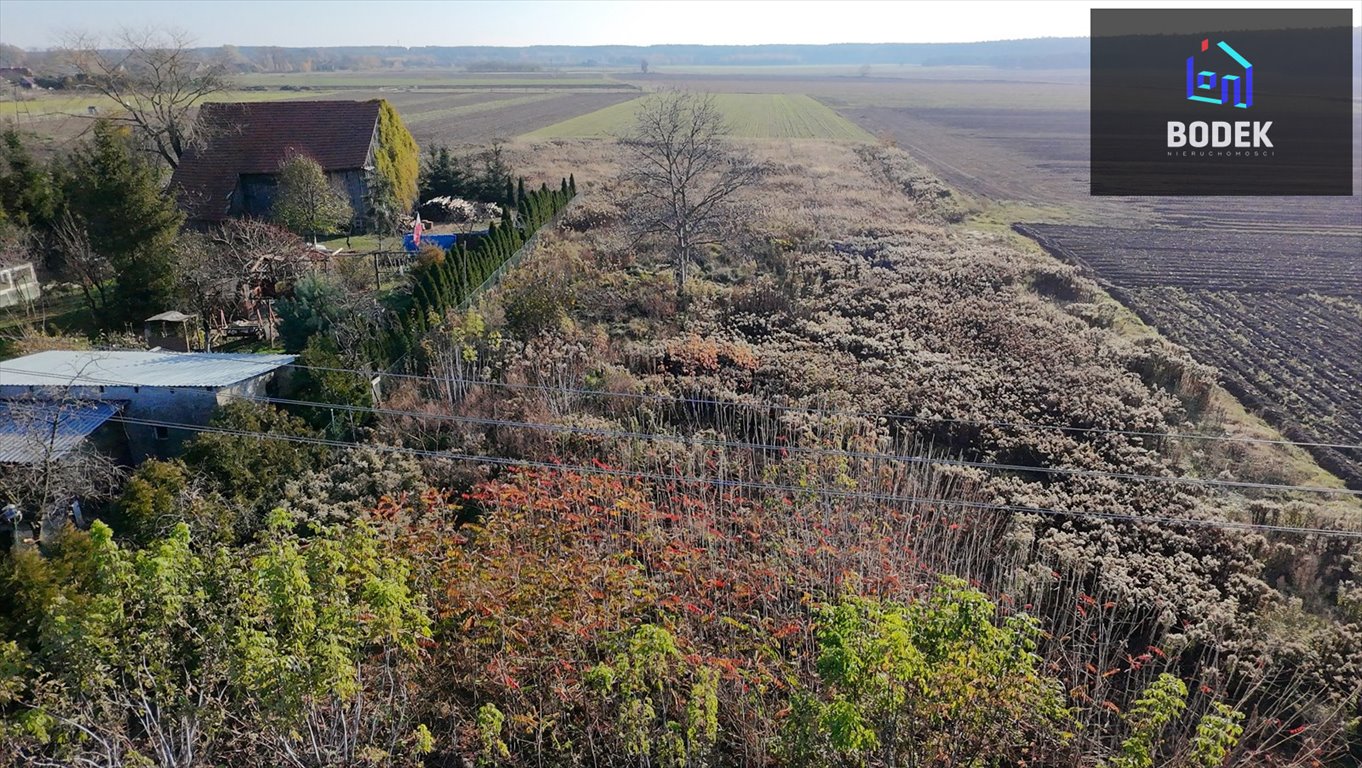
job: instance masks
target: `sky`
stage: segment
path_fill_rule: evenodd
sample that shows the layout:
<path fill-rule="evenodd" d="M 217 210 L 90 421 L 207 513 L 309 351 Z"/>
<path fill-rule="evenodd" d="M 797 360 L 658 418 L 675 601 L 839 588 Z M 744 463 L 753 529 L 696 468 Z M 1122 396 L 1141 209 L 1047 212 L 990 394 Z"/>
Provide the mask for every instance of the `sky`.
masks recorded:
<path fill-rule="evenodd" d="M 1087 36 L 1090 7 L 1175 7 L 1178 3 L 1092 0 L 970 0 L 903 2 L 700 0 L 607 1 L 595 0 L 239 0 L 0 0 L 0 41 L 34 50 L 58 44 L 69 33 L 168 27 L 183 30 L 200 46 L 241 45 L 314 46 L 390 45 L 407 46 L 458 45 L 735 44 L 879 42 L 957 42 L 1044 37 Z M 1289 7 L 1293 0 L 1217 2 L 1202 0 L 1195 7 Z M 1354 7 L 1354 25 L 1360 16 L 1358 0 L 1311 0 L 1310 7 Z"/>

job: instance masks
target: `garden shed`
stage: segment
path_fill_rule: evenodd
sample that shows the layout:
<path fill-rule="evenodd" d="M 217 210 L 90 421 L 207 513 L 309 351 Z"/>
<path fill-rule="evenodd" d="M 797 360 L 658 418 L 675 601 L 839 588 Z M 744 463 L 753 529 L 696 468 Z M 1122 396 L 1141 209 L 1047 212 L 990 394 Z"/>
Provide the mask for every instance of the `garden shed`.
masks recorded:
<path fill-rule="evenodd" d="M 56 402 L 119 403 L 134 462 L 149 456 L 170 456 L 178 452 L 179 444 L 197 432 L 192 428 L 207 425 L 219 407 L 237 399 L 264 396 L 273 390 L 280 370 L 293 363 L 295 355 L 188 353 L 157 351 L 87 351 L 51 350 L 0 362 L 0 399 L 15 401 L 47 400 Z"/>

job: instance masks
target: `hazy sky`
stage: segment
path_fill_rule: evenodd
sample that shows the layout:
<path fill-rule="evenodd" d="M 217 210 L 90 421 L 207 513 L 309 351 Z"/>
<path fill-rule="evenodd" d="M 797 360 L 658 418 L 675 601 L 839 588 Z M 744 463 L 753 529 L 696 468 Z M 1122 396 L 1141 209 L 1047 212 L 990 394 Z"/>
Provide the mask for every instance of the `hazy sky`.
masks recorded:
<path fill-rule="evenodd" d="M 0 0 L 0 41 L 33 49 L 56 44 L 65 32 L 169 25 L 188 32 L 202 47 L 226 44 L 297 46 L 374 45 L 420 45 L 647 44 L 675 43 L 717 44 L 880 42 L 955 42 L 1053 36 L 1087 36 L 1089 8 L 1095 5 L 1112 7 L 1173 6 L 1177 3 L 1091 0 L 872 2 L 657 0 L 640 2 L 501 0 L 491 2 L 443 0 L 81 0 Z M 1214 2 L 1203 0 L 1196 7 L 1290 7 L 1292 0 Z M 1353 7 L 1356 25 L 1358 1 L 1311 0 L 1310 7 Z"/>

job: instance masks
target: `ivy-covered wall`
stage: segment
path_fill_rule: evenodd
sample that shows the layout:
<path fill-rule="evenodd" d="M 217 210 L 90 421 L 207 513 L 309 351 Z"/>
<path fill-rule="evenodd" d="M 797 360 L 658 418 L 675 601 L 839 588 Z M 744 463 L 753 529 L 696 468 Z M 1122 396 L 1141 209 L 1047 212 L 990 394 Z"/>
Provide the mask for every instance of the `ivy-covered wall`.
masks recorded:
<path fill-rule="evenodd" d="M 375 155 L 376 170 L 388 181 L 401 211 L 410 210 L 417 200 L 420 152 L 417 144 L 395 108 L 385 100 L 380 100 L 380 109 L 378 131 L 378 146 Z"/>

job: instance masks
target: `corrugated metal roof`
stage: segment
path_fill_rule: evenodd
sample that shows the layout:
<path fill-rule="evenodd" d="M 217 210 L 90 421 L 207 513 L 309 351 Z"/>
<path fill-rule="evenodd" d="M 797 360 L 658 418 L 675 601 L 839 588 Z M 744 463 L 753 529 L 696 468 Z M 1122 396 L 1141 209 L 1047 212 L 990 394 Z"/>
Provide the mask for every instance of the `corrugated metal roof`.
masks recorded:
<path fill-rule="evenodd" d="M 174 387 L 224 387 L 268 373 L 293 361 L 294 355 L 191 353 L 132 351 L 47 351 L 0 362 L 0 386 L 130 386 L 167 388 Z"/>
<path fill-rule="evenodd" d="M 0 463 L 30 464 L 58 459 L 70 452 L 118 411 L 118 407 L 111 403 L 69 403 L 45 401 L 0 401 Z"/>

